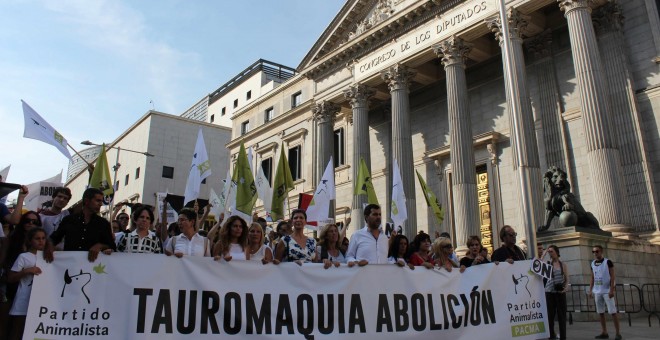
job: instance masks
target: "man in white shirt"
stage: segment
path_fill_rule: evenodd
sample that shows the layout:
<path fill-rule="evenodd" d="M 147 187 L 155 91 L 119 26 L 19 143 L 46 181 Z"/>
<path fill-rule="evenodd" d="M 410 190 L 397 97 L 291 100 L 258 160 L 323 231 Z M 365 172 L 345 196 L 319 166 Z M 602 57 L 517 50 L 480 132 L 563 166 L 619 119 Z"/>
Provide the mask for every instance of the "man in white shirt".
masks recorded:
<path fill-rule="evenodd" d="M 363 266 L 370 263 L 377 264 L 387 264 L 388 243 L 388 239 L 381 226 L 381 211 L 379 206 L 375 204 L 370 204 L 365 207 L 364 212 L 366 226 L 354 233 L 351 237 L 346 255 L 348 266 L 351 267 L 356 264 Z"/>
<path fill-rule="evenodd" d="M 42 226 L 46 232 L 46 236 L 50 236 L 58 228 L 60 223 L 64 217 L 69 216 L 71 212 L 69 209 L 63 210 L 68 204 L 72 196 L 70 189 L 65 187 L 54 189 L 52 196 L 52 202 L 51 207 L 43 210 L 39 213 L 41 218 Z"/>

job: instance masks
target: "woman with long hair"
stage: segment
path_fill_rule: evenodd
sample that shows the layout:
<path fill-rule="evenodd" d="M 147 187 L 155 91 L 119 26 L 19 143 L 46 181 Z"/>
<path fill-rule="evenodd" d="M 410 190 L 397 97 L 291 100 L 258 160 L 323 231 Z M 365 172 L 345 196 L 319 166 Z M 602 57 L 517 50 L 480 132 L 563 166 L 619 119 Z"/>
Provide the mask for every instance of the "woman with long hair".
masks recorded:
<path fill-rule="evenodd" d="M 566 339 L 566 313 L 567 309 L 566 298 L 566 292 L 569 282 L 569 277 L 566 264 L 560 260 L 560 253 L 557 245 L 550 245 L 545 252 L 550 255 L 552 267 L 553 266 L 551 279 L 547 280 L 545 285 L 545 289 L 548 317 L 548 325 L 550 333 L 550 339 L 555 339 L 556 335 L 554 327 L 555 313 L 559 324 L 559 339 Z"/>
<path fill-rule="evenodd" d="M 342 263 L 346 264 L 346 256 L 345 258 L 346 249 L 342 244 L 342 242 L 339 230 L 336 224 L 331 223 L 323 226 L 319 233 L 319 241 L 316 250 L 316 256 L 317 262 L 321 262 L 324 264 L 324 268 L 326 269 L 332 266 L 339 267 Z"/>
<path fill-rule="evenodd" d="M 469 267 L 473 265 L 477 265 L 491 262 L 480 253 L 483 247 L 479 236 L 473 235 L 468 237 L 466 244 L 468 246 L 468 250 L 465 257 L 460 260 L 460 265 L 465 267 Z"/>
<path fill-rule="evenodd" d="M 272 262 L 273 258 L 273 254 L 271 249 L 265 242 L 265 234 L 262 227 L 259 223 L 253 222 L 250 226 L 248 232 L 248 246 L 249 260 L 256 261 L 260 261 L 265 264 Z"/>
<path fill-rule="evenodd" d="M 392 264 L 396 264 L 401 267 L 408 265 L 410 269 L 414 269 L 414 265 L 408 263 L 408 254 L 409 242 L 406 236 L 401 234 L 397 234 L 390 239 L 390 243 L 388 251 L 388 262 Z"/>
<path fill-rule="evenodd" d="M 439 267 L 445 268 L 447 271 L 451 272 L 453 268 L 460 268 L 460 273 L 464 272 L 465 268 L 464 266 L 460 266 L 456 261 L 451 258 L 451 254 L 453 253 L 453 246 L 450 239 L 445 237 L 438 237 L 433 243 L 432 247 L 435 259 L 435 265 Z"/>
<path fill-rule="evenodd" d="M 248 229 L 247 222 L 242 218 L 238 216 L 231 216 L 220 230 L 219 241 L 215 244 L 213 253 L 216 260 L 223 259 L 228 262 L 233 259 L 238 260 L 248 260 L 250 259 L 247 247 L 248 245 Z"/>
<path fill-rule="evenodd" d="M 409 263 L 415 266 L 423 266 L 428 269 L 433 269 L 435 265 L 435 262 L 431 254 L 431 243 L 430 236 L 424 232 L 420 231 L 413 240 L 410 251 Z"/>
<path fill-rule="evenodd" d="M 305 236 L 304 231 L 307 216 L 305 210 L 301 209 L 294 209 L 291 214 L 291 223 L 293 227 L 293 232 L 289 235 L 283 236 L 276 248 L 275 257 L 273 261 L 274 264 L 278 264 L 281 262 L 295 262 L 300 265 L 307 262 L 312 262 L 316 256 L 316 239 Z"/>

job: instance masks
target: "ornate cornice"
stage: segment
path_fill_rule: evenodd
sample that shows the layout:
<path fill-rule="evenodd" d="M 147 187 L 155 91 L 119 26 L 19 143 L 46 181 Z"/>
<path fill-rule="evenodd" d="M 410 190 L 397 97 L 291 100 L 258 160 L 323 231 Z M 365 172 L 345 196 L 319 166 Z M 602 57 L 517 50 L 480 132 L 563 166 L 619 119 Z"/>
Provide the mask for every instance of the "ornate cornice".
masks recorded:
<path fill-rule="evenodd" d="M 355 31 L 348 34 L 348 39 L 349 41 L 359 36 L 363 33 L 375 26 L 379 23 L 389 18 L 395 11 L 394 0 L 379 0 L 374 11 L 368 17 L 361 21 L 356 24 Z"/>
<path fill-rule="evenodd" d="M 321 101 L 312 106 L 313 119 L 319 123 L 334 123 L 334 120 L 337 114 L 340 110 L 340 106 L 334 103 L 327 101 Z"/>
<path fill-rule="evenodd" d="M 375 94 L 375 90 L 372 88 L 362 84 L 355 84 L 350 86 L 344 90 L 344 96 L 349 102 L 352 108 L 359 107 L 366 107 L 368 104 L 369 98 Z"/>
<path fill-rule="evenodd" d="M 410 84 L 410 82 L 416 73 L 416 71 L 398 63 L 381 72 L 381 77 L 387 84 L 391 92 L 392 91 L 404 89 L 407 89 Z"/>
<path fill-rule="evenodd" d="M 530 17 L 521 13 L 515 8 L 511 8 L 507 10 L 507 14 L 509 29 L 512 39 L 521 39 L 523 34 L 522 35 L 522 31 L 527 27 Z M 498 15 L 485 20 L 489 28 L 495 35 L 496 40 L 501 44 L 503 43 L 501 21 L 500 16 Z"/>
<path fill-rule="evenodd" d="M 607 3 L 603 6 L 593 11 L 592 15 L 592 19 L 596 32 L 600 34 L 610 32 L 621 31 L 624 23 L 624 17 L 620 7 L 616 1 L 612 1 Z"/>
<path fill-rule="evenodd" d="M 320 59 L 333 53 L 337 54 L 320 63 L 306 70 L 298 69 L 299 73 L 304 71 L 304 76 L 310 79 L 319 79 L 336 72 L 342 68 L 349 66 L 350 63 L 357 61 L 363 56 L 367 55 L 381 47 L 389 43 L 397 37 L 402 36 L 444 12 L 464 2 L 466 0 L 447 0 L 443 1 L 431 0 L 421 1 L 423 4 L 402 16 L 382 27 L 370 31 L 364 32 L 360 38 L 349 41 L 347 40 L 339 44 L 330 52 L 323 54 Z"/>
<path fill-rule="evenodd" d="M 447 39 L 432 47 L 434 51 L 441 60 L 445 68 L 459 63 L 464 68 L 467 57 L 466 57 L 472 47 L 472 44 L 466 42 L 462 39 L 455 36 L 450 37 L 452 38 Z"/>

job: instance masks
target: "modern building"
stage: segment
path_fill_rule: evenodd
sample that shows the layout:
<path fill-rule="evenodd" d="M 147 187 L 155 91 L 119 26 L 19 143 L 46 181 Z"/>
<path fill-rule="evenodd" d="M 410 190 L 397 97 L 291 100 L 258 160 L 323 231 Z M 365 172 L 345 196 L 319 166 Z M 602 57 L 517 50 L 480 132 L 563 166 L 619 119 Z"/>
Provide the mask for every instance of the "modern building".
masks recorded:
<path fill-rule="evenodd" d="M 535 228 L 545 224 L 544 177 L 552 165 L 564 170 L 576 196 L 598 219 L 602 228 L 614 237 L 586 234 L 574 230 L 562 236 L 538 237 L 546 246 L 550 241 L 571 248 L 561 254 L 575 260 L 576 272 L 588 276 L 589 246 L 600 242 L 630 261 L 631 267 L 642 268 L 634 252 L 650 253 L 660 258 L 660 245 L 658 188 L 660 179 L 660 56 L 660 25 L 656 0 L 597 1 L 575 0 L 506 0 L 510 40 L 505 40 L 497 0 L 348 0 L 298 66 L 296 75 L 273 90 L 242 105 L 232 105 L 231 98 L 215 106 L 225 108 L 232 119 L 231 155 L 237 154 L 241 141 L 255 149 L 255 162 L 271 172 L 281 152 L 286 152 L 296 184 L 290 203 L 295 207 L 298 192 L 312 193 L 331 155 L 335 162 L 337 193 L 337 220 L 351 213 L 355 227 L 360 228 L 365 197 L 352 194 L 360 158 L 367 162 L 385 218 L 389 215 L 394 160 L 401 166 L 408 218 L 403 229 L 410 238 L 420 231 L 449 231 L 461 252 L 469 235 L 480 235 L 488 247 L 499 247 L 498 233 L 505 224 L 515 226 L 519 238 L 535 239 Z M 439 225 L 427 205 L 415 175 L 419 172 L 445 209 L 445 219 Z M 658 279 L 660 272 L 645 268 L 644 274 Z"/>
<path fill-rule="evenodd" d="M 76 154 L 74 153 L 71 158 L 69 164 L 67 171 L 67 181 L 84 169 L 87 168 L 87 163 L 91 162 L 96 159 L 101 150 L 101 146 L 91 146 L 81 150 Z"/>
<path fill-rule="evenodd" d="M 204 97 L 181 115 L 182 117 L 229 127 L 231 127 L 231 117 L 233 113 L 238 111 L 258 98 L 274 89 L 290 78 L 295 75 L 295 69 L 262 59 L 260 59 L 248 67 L 233 78 L 208 95 Z"/>
<path fill-rule="evenodd" d="M 114 202 L 138 202 L 155 205 L 157 192 L 167 192 L 178 195 L 184 194 L 199 129 L 202 130 L 208 155 L 211 165 L 212 175 L 207 178 L 201 186 L 200 197 L 208 200 L 211 187 L 218 193 L 222 188 L 222 181 L 226 176 L 229 163 L 227 150 L 225 146 L 229 141 L 231 130 L 225 127 L 188 119 L 150 110 L 113 141 L 107 144 L 107 158 L 116 189 Z M 65 185 L 71 189 L 73 194 L 72 202 L 80 199 L 90 178 L 86 171 L 82 171 L 68 179 Z M 90 161 L 94 165 L 95 159 Z"/>

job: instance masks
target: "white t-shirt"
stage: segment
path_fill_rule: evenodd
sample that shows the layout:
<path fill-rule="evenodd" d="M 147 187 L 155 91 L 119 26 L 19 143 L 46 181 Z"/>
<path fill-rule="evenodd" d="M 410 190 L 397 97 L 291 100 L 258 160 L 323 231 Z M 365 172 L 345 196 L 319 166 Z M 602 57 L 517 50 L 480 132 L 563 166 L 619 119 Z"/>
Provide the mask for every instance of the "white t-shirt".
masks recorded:
<path fill-rule="evenodd" d="M 32 287 L 33 275 L 26 275 L 21 278 L 13 304 L 9 314 L 15 316 L 25 316 L 27 313 Z M 21 253 L 10 270 L 14 272 L 19 272 L 26 268 L 36 267 L 37 255 L 30 252 Z"/>
<path fill-rule="evenodd" d="M 64 217 L 70 215 L 69 210 L 62 210 L 60 214 L 54 215 L 50 215 L 40 214 L 40 217 L 43 229 L 46 231 L 47 236 L 49 236 L 58 228 L 60 223 Z"/>

